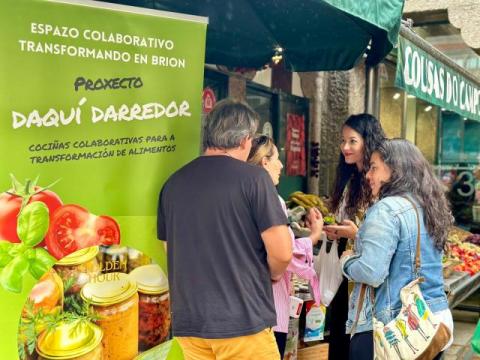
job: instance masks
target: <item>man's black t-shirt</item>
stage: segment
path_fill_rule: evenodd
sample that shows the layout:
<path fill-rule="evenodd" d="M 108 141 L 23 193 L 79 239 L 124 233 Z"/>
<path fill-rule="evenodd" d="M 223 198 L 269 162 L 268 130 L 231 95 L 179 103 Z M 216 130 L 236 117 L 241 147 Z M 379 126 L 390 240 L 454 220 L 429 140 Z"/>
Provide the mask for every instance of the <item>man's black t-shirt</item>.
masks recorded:
<path fill-rule="evenodd" d="M 228 338 L 256 333 L 277 323 L 266 251 L 260 233 L 273 226 L 286 224 L 287 220 L 279 202 L 276 190 L 270 177 L 264 169 L 227 156 L 203 156 L 194 160 L 172 175 L 165 185 L 160 195 L 158 214 L 158 238 L 168 242 L 168 266 L 173 330 L 174 336 L 191 336 L 205 338 Z"/>

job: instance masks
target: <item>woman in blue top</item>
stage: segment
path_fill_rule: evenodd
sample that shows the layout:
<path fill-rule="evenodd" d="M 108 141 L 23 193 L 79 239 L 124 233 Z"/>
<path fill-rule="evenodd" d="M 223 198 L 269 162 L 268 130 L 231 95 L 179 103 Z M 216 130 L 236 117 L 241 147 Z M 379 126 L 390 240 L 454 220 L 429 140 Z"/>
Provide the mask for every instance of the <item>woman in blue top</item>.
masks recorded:
<path fill-rule="evenodd" d="M 341 258 L 344 274 L 356 284 L 349 300 L 349 313 L 346 327 L 347 333 L 351 333 L 358 309 L 360 288 L 364 284 L 375 288 L 375 305 L 373 310 L 369 291 L 367 291 L 350 344 L 350 359 L 373 359 L 372 318 L 372 310 L 377 319 L 386 324 L 397 316 L 401 310 L 400 289 L 415 279 L 415 258 L 417 234 L 417 223 L 415 210 L 405 196 L 415 203 L 420 217 L 421 247 L 421 265 L 420 274 L 425 280 L 420 286 L 423 295 L 430 308 L 445 324 L 453 334 L 453 322 L 444 290 L 442 270 L 442 253 L 446 243 L 449 228 L 454 221 L 440 183 L 434 175 L 431 167 L 415 145 L 404 139 L 394 139 L 384 141 L 372 155 L 366 178 L 376 202 L 366 213 L 364 221 L 356 236 L 354 250 L 344 252 Z"/>

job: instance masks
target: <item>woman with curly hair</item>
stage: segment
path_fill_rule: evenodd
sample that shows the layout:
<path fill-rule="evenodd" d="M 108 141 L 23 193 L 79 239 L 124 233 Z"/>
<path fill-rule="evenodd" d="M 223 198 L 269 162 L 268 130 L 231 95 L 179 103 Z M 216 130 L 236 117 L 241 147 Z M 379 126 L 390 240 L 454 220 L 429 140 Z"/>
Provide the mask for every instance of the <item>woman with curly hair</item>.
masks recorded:
<path fill-rule="evenodd" d="M 339 158 L 333 192 L 331 196 L 331 211 L 336 214 L 336 218 L 340 225 L 323 226 L 329 239 L 338 241 L 339 255 L 346 249 L 347 239 L 354 239 L 357 232 L 357 226 L 363 213 L 370 203 L 370 190 L 365 179 L 365 174 L 368 169 L 370 156 L 377 146 L 384 140 L 385 136 L 379 121 L 373 116 L 369 114 L 357 114 L 349 117 L 342 126 L 342 136 L 340 148 L 341 152 Z M 348 312 L 348 282 L 345 278 L 328 308 L 330 319 L 329 326 L 330 330 L 329 343 L 329 360 L 345 360 L 349 358 L 349 347 L 350 337 L 345 332 L 345 324 Z"/>
<path fill-rule="evenodd" d="M 420 287 L 427 306 L 449 330 L 453 335 L 453 321 L 444 290 L 444 284 L 442 270 L 442 253 L 446 243 L 449 229 L 453 223 L 453 218 L 441 184 L 434 174 L 432 168 L 416 146 L 404 139 L 393 139 L 384 141 L 372 154 L 366 178 L 376 202 L 368 210 L 356 237 L 353 251 L 348 250 L 343 253 L 341 260 L 344 274 L 355 284 L 350 300 L 348 319 L 346 325 L 347 333 L 351 333 L 350 354 L 351 359 L 373 359 L 372 314 L 380 321 L 386 324 L 396 318 L 402 307 L 400 296 L 401 289 L 418 277 L 423 277 Z M 416 271 L 416 255 L 418 230 L 420 234 L 420 271 Z M 409 317 L 408 325 L 412 328 L 417 327 L 416 320 Z"/>

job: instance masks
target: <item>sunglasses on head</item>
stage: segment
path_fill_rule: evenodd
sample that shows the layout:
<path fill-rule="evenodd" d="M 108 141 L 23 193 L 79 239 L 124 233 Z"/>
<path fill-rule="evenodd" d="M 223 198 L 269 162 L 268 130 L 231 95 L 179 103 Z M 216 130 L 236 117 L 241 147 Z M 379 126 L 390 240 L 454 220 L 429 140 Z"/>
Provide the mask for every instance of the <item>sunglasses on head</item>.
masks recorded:
<path fill-rule="evenodd" d="M 259 146 L 263 145 L 267 143 L 269 139 L 269 137 L 265 135 L 258 135 L 253 139 L 252 144 L 253 142 L 253 146 Z"/>

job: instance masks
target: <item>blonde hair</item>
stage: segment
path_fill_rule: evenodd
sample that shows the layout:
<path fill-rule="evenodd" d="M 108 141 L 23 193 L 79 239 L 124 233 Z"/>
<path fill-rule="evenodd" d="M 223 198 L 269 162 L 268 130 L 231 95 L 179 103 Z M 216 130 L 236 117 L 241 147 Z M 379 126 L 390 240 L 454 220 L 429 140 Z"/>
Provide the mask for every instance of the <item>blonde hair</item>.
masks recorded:
<path fill-rule="evenodd" d="M 247 162 L 252 164 L 262 166 L 262 162 L 263 158 L 270 159 L 274 155 L 275 151 L 275 145 L 273 139 L 268 136 L 264 135 L 257 135 L 252 141 L 252 146 L 248 157 Z"/>

